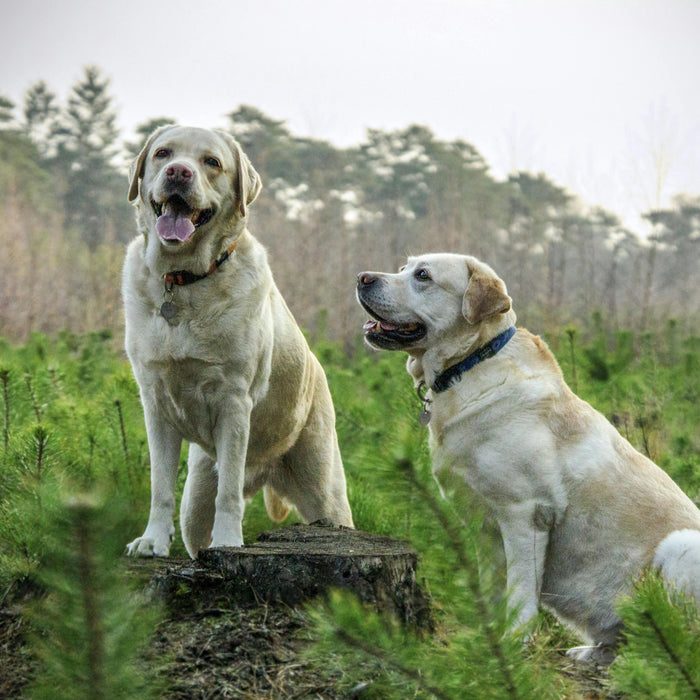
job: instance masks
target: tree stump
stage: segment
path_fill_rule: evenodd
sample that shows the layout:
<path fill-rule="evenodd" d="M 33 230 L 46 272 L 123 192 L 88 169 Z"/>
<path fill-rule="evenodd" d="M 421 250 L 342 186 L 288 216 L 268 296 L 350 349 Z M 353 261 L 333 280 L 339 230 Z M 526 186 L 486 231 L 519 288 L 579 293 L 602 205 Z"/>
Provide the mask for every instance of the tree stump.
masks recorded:
<path fill-rule="evenodd" d="M 190 611 L 237 605 L 254 605 L 263 602 L 296 606 L 333 588 L 348 589 L 378 610 L 392 613 L 405 623 L 425 629 L 433 629 L 429 602 L 416 579 L 418 555 L 407 543 L 389 538 L 320 521 L 309 525 L 298 524 L 262 533 L 254 543 L 240 548 L 202 549 L 196 561 L 162 563 L 151 576 L 151 589 L 181 609 Z"/>

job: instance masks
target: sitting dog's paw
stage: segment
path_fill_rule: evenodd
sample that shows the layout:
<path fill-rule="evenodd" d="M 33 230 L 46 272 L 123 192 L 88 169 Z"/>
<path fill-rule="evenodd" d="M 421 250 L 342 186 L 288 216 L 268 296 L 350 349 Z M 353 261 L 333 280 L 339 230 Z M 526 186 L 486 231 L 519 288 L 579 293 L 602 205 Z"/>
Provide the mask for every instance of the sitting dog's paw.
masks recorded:
<path fill-rule="evenodd" d="M 601 665 L 609 665 L 615 659 L 615 654 L 612 647 L 605 645 L 595 645 L 591 646 L 585 646 L 573 647 L 566 652 L 566 656 L 577 662 L 586 663 L 595 663 Z"/>
<path fill-rule="evenodd" d="M 126 550 L 127 556 L 148 557 L 163 557 L 168 556 L 171 543 L 175 532 L 152 533 L 147 529 L 144 534 L 127 545 Z"/>

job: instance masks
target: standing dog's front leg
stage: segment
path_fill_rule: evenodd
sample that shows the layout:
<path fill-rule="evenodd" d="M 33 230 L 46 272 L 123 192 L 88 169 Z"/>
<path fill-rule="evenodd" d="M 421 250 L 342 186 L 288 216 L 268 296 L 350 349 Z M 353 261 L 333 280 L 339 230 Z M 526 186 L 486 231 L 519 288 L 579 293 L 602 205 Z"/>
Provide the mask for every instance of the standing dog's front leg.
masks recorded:
<path fill-rule="evenodd" d="M 215 515 L 210 547 L 243 546 L 242 525 L 244 510 L 244 481 L 248 442 L 250 431 L 250 417 L 252 409 L 252 400 L 246 395 L 242 397 L 236 397 L 226 411 L 218 416 L 214 435 L 217 455 L 218 486 L 215 504 Z"/>
<path fill-rule="evenodd" d="M 546 551 L 550 529 L 553 521 L 553 509 L 530 501 L 511 505 L 499 511 L 498 520 L 503 540 L 507 566 L 508 608 L 516 614 L 512 628 L 517 631 L 525 626 L 537 614 L 544 569 Z"/>
<path fill-rule="evenodd" d="M 160 416 L 153 406 L 144 400 L 144 411 L 151 465 L 151 503 L 148 523 L 144 534 L 127 545 L 127 554 L 138 556 L 167 556 L 174 534 L 173 520 L 175 503 L 175 484 L 182 440 L 178 432 Z"/>

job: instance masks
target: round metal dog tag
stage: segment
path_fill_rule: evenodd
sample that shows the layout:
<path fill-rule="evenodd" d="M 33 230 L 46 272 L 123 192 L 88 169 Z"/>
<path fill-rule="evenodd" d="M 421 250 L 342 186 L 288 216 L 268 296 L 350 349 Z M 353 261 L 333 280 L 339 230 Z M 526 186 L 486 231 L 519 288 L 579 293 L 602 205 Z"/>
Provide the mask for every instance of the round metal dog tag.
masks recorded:
<path fill-rule="evenodd" d="M 419 413 L 418 420 L 420 425 L 426 427 L 429 423 L 431 418 L 431 414 L 429 410 L 429 407 L 433 400 L 427 398 L 425 394 L 426 394 L 428 390 L 425 382 L 421 380 L 416 388 L 417 395 L 423 405 L 423 410 Z"/>
<path fill-rule="evenodd" d="M 161 316 L 167 320 L 172 319 L 176 315 L 177 311 L 177 307 L 172 301 L 166 301 L 161 304 L 160 311 Z"/>

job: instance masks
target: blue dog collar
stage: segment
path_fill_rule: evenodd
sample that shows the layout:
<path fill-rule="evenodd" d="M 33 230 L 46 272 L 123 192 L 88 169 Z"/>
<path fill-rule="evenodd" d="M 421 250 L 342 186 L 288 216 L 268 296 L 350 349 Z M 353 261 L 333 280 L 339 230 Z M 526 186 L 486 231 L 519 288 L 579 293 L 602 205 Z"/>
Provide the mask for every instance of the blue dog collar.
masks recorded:
<path fill-rule="evenodd" d="M 500 334 L 458 363 L 448 368 L 439 375 L 431 388 L 433 392 L 438 393 L 442 392 L 448 389 L 460 380 L 463 374 L 468 371 L 481 362 L 494 356 L 506 345 L 516 332 L 516 328 L 513 326 Z"/>

